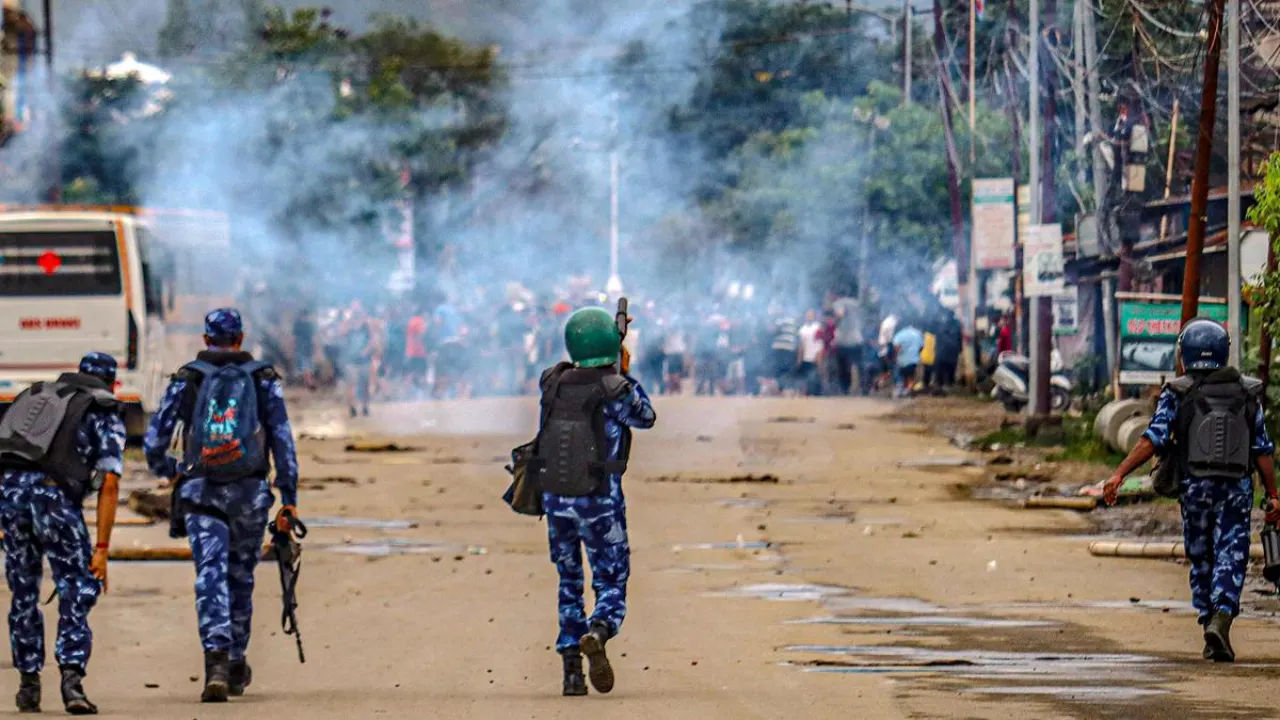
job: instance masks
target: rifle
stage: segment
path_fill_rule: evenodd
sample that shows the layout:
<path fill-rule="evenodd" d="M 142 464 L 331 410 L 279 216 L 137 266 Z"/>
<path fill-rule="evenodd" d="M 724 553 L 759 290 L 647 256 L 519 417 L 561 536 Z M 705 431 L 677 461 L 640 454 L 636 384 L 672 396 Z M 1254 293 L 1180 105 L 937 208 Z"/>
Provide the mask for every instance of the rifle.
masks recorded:
<path fill-rule="evenodd" d="M 301 564 L 302 546 L 296 541 L 305 538 L 307 531 L 305 524 L 291 513 L 284 513 L 290 528 L 282 533 L 273 521 L 270 526 L 272 549 L 279 567 L 282 587 L 282 629 L 286 635 L 293 635 L 296 641 L 299 661 L 305 664 L 305 657 L 296 615 L 297 604 L 296 590 Z"/>
<path fill-rule="evenodd" d="M 625 340 L 627 334 L 629 322 L 628 311 L 628 299 L 624 296 L 619 298 L 615 315 L 615 322 L 621 338 Z"/>

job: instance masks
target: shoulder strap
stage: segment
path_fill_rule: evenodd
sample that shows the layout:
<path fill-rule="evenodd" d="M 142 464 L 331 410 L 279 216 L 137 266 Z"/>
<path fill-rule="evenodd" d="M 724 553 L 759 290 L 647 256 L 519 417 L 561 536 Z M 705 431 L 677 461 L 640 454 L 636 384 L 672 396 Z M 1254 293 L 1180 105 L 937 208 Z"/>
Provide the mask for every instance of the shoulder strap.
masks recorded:
<path fill-rule="evenodd" d="M 1166 387 L 1178 395 L 1182 396 L 1188 393 L 1194 385 L 1198 382 L 1189 376 L 1184 375 L 1175 378 L 1166 383 Z"/>
<path fill-rule="evenodd" d="M 1260 397 L 1263 390 L 1263 385 L 1260 379 L 1248 376 L 1242 376 L 1240 381 L 1246 393 L 1252 396 Z"/>
<path fill-rule="evenodd" d="M 601 382 L 607 400 L 617 400 L 626 396 L 632 389 L 631 383 L 626 377 L 619 373 L 604 375 Z"/>
<path fill-rule="evenodd" d="M 218 366 L 204 360 L 197 359 L 188 363 L 181 368 L 180 372 L 184 371 L 202 376 L 207 376 L 212 374 L 217 371 Z"/>
<path fill-rule="evenodd" d="M 629 390 L 629 384 L 624 377 L 619 374 L 602 375 L 599 380 L 600 396 L 593 409 L 592 426 L 596 437 L 599 454 L 599 469 L 608 474 L 624 474 L 627 468 L 630 441 L 628 428 L 623 425 L 622 440 L 618 457 L 612 460 L 608 460 L 608 439 L 606 427 L 608 419 L 604 409 L 606 403 L 621 397 Z"/>
<path fill-rule="evenodd" d="M 261 360 L 255 360 L 239 365 L 246 372 L 252 375 L 262 374 L 265 370 L 273 369 L 272 363 Z"/>
<path fill-rule="evenodd" d="M 543 429 L 550 416 L 552 408 L 565 372 L 571 365 L 561 363 L 547 371 L 542 380 L 544 385 L 543 394 L 540 401 L 540 418 L 537 432 L 533 442 L 533 452 L 537 453 Z"/>

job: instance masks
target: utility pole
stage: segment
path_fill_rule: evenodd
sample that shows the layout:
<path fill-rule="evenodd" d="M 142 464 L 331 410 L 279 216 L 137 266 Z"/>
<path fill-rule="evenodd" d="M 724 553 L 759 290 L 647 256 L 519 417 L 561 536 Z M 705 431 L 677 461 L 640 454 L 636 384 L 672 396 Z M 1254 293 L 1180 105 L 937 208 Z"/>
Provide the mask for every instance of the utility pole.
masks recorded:
<path fill-rule="evenodd" d="M 1044 97 L 1042 105 L 1041 141 L 1039 147 L 1033 146 L 1033 152 L 1041 153 L 1039 186 L 1033 185 L 1032 194 L 1040 193 L 1040 199 L 1036 206 L 1038 215 L 1037 224 L 1053 224 L 1057 222 L 1056 194 L 1056 167 L 1055 148 L 1057 109 L 1056 104 L 1057 90 L 1056 73 L 1051 66 L 1043 78 L 1037 77 L 1037 83 L 1044 81 Z M 1034 397 L 1038 413 L 1033 411 L 1033 417 L 1049 415 L 1050 409 L 1050 384 L 1052 348 L 1052 297 L 1037 297 L 1033 316 L 1038 318 L 1038 330 L 1033 336 L 1033 350 L 1034 362 L 1040 370 L 1029 389 Z M 1058 35 L 1056 16 L 1057 0 L 1044 0 L 1044 40 L 1048 45 L 1051 53 L 1056 50 Z M 1033 32 L 1042 33 L 1038 21 L 1033 27 Z M 1040 43 L 1038 38 L 1035 53 L 1039 54 Z M 1037 60 L 1037 72 L 1042 68 Z"/>
<path fill-rule="evenodd" d="M 976 177 L 975 167 L 976 149 L 975 129 L 976 125 L 976 28 L 976 0 L 968 0 L 969 19 L 968 42 L 968 63 L 969 147 L 970 177 Z"/>
<path fill-rule="evenodd" d="M 1101 92 L 1097 54 L 1097 39 L 1094 8 L 1091 2 L 1080 3 L 1081 11 L 1081 29 L 1083 37 L 1087 101 L 1090 128 L 1096 134 L 1101 134 L 1104 128 L 1101 107 Z M 1091 152 L 1093 182 L 1095 198 L 1095 215 L 1101 244 L 1105 247 L 1112 247 L 1111 227 L 1107 199 L 1109 192 L 1109 173 L 1099 144 L 1095 143 Z M 1126 260 L 1121 258 L 1121 278 L 1126 276 Z M 1130 288 L 1123 279 L 1120 289 L 1127 292 Z M 1108 334 L 1113 331 L 1108 327 Z"/>
<path fill-rule="evenodd" d="M 619 142 L 620 121 L 618 107 L 619 97 L 616 91 L 613 95 L 614 111 L 611 125 L 612 135 L 610 142 L 609 162 L 610 166 L 610 273 L 606 286 L 606 291 L 617 298 L 622 295 L 623 287 L 619 272 L 619 206 L 620 174 L 618 146 Z"/>
<path fill-rule="evenodd" d="M 1084 54 L 1083 28 L 1084 24 L 1085 2 L 1077 0 L 1073 4 L 1072 35 L 1072 44 L 1074 67 L 1072 75 L 1072 85 L 1074 102 L 1075 140 L 1076 149 L 1083 147 L 1083 139 L 1086 132 L 1086 123 L 1087 103 L 1085 89 L 1085 82 L 1086 70 Z M 1078 177 L 1083 178 L 1083 169 Z"/>
<path fill-rule="evenodd" d="M 1262 382 L 1263 391 L 1262 395 L 1265 404 L 1267 396 L 1267 390 L 1269 385 L 1273 343 L 1268 322 L 1262 322 L 1259 337 L 1259 362 L 1258 377 Z M 1275 245 L 1278 238 L 1274 235 L 1269 235 L 1266 268 L 1268 278 L 1277 271 L 1277 260 L 1275 252 Z"/>
<path fill-rule="evenodd" d="M 1208 47 L 1206 53 L 1194 171 L 1182 298 L 1182 324 L 1197 316 L 1201 277 L 1200 269 L 1204 240 L 1209 189 L 1209 177 L 1216 109 L 1218 76 L 1220 63 L 1224 0 L 1209 0 Z"/>
<path fill-rule="evenodd" d="M 1231 339 L 1229 361 L 1233 367 L 1239 367 L 1243 342 L 1241 316 L 1240 218 L 1241 203 L 1240 194 L 1240 140 L 1240 37 L 1241 9 L 1240 0 L 1229 0 L 1228 5 L 1228 229 L 1228 322 Z"/>
<path fill-rule="evenodd" d="M 948 57 L 942 7 L 942 0 L 934 0 L 933 6 L 935 26 L 934 42 L 938 61 L 939 88 L 943 117 L 947 156 L 947 181 L 951 208 L 952 234 L 952 247 L 956 262 L 959 308 L 962 324 L 967 323 L 971 315 L 968 285 L 969 258 L 966 243 L 959 174 L 959 159 L 954 132 L 949 75 L 944 59 Z M 973 331 L 972 325 L 965 324 L 963 331 L 964 346 L 968 347 Z M 973 380 L 974 370 L 971 364 L 966 370 L 966 380 Z"/>
<path fill-rule="evenodd" d="M 972 185 L 977 176 L 976 155 L 976 12 L 977 0 L 968 0 L 969 19 L 968 38 L 968 92 L 969 176 L 972 190 Z M 968 274 L 967 281 L 969 292 L 968 312 L 963 321 L 965 327 L 974 331 L 970 334 L 974 341 L 965 343 L 962 354 L 966 367 L 975 369 L 974 375 L 975 379 L 978 356 L 976 344 L 976 318 L 978 305 L 984 302 L 985 298 L 979 289 L 978 271 L 972 255 L 973 239 L 972 221 L 971 220 L 969 239 Z M 1016 197 L 1016 182 L 1014 193 Z"/>
<path fill-rule="evenodd" d="M 46 66 L 46 80 L 51 98 L 56 92 L 56 79 L 54 67 L 54 52 L 52 0 L 43 0 L 44 27 L 43 29 Z M 52 184 L 48 191 L 48 202 L 59 203 L 61 198 L 61 167 L 58 138 L 52 138 L 48 145 Z M 48 114 L 45 119 L 46 130 L 52 134 L 56 124 L 54 116 L 56 105 L 50 101 L 44 110 Z"/>
<path fill-rule="evenodd" d="M 1035 226 L 1041 224 L 1042 211 L 1041 178 L 1041 138 L 1040 57 L 1040 0 L 1029 0 L 1029 89 L 1030 179 L 1030 225 Z M 1030 328 L 1031 340 L 1030 347 L 1031 365 L 1028 410 L 1032 421 L 1044 416 L 1048 409 L 1039 391 L 1042 382 L 1047 385 L 1048 369 L 1042 361 L 1039 351 L 1039 339 L 1049 328 L 1042 327 L 1044 319 L 1038 309 L 1043 298 L 1031 298 Z M 1034 262 L 1034 258 L 1024 256 L 1024 264 Z"/>
<path fill-rule="evenodd" d="M 903 82 L 904 106 L 911 106 L 913 62 L 912 35 L 913 15 L 912 0 L 903 0 L 904 32 L 904 59 Z"/>

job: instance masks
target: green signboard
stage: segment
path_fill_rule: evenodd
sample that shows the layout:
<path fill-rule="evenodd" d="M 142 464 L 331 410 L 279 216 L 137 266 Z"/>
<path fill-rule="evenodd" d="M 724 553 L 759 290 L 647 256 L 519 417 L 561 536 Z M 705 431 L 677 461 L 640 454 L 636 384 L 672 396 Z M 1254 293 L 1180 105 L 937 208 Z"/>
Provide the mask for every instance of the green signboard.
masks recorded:
<path fill-rule="evenodd" d="M 1128 296 L 1117 294 L 1119 309 L 1119 351 L 1120 383 L 1131 385 L 1150 385 L 1159 384 L 1175 375 L 1176 340 L 1181 328 L 1181 297 L 1153 295 Z M 1224 301 L 1210 298 L 1200 298 L 1199 315 L 1226 324 L 1228 316 L 1228 307 Z"/>

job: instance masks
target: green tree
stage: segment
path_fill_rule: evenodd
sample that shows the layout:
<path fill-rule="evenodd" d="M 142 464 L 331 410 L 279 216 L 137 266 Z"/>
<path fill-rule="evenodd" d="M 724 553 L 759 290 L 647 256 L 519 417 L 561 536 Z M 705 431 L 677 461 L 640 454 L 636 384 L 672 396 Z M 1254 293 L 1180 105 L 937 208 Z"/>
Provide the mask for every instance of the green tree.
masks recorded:
<path fill-rule="evenodd" d="M 918 285 L 933 260 L 950 252 L 949 215 L 946 202 L 946 152 L 939 112 L 921 104 L 903 105 L 898 89 L 873 82 L 865 95 L 848 103 L 815 92 L 803 99 L 802 126 L 776 133 L 758 133 L 736 153 L 730 166 L 738 181 L 735 187 L 707 206 L 707 212 L 729 230 L 732 244 L 745 252 L 771 258 L 801 256 L 817 285 L 828 287 L 851 283 L 864 256 L 869 264 L 867 279 L 886 291 L 904 285 Z M 1001 114 L 982 105 L 978 126 L 985 131 L 980 145 L 1009 146 L 1009 128 Z M 979 152 L 977 176 L 999 176 L 1009 173 L 1007 156 Z M 958 140 L 963 148 L 968 140 L 962 128 Z"/>
<path fill-rule="evenodd" d="M 689 102 L 672 112 L 672 128 L 695 136 L 703 153 L 714 162 L 727 157 L 757 132 L 781 132 L 795 125 L 802 115 L 804 97 L 815 90 L 836 98 L 850 98 L 865 91 L 873 80 L 891 80 L 893 51 L 888 43 L 877 42 L 876 32 L 884 26 L 856 15 L 851 20 L 844 10 L 824 3 L 777 3 L 764 0 L 723 0 L 703 8 L 701 12 L 722 14 L 723 29 L 708 47 L 709 62 L 701 74 Z"/>

